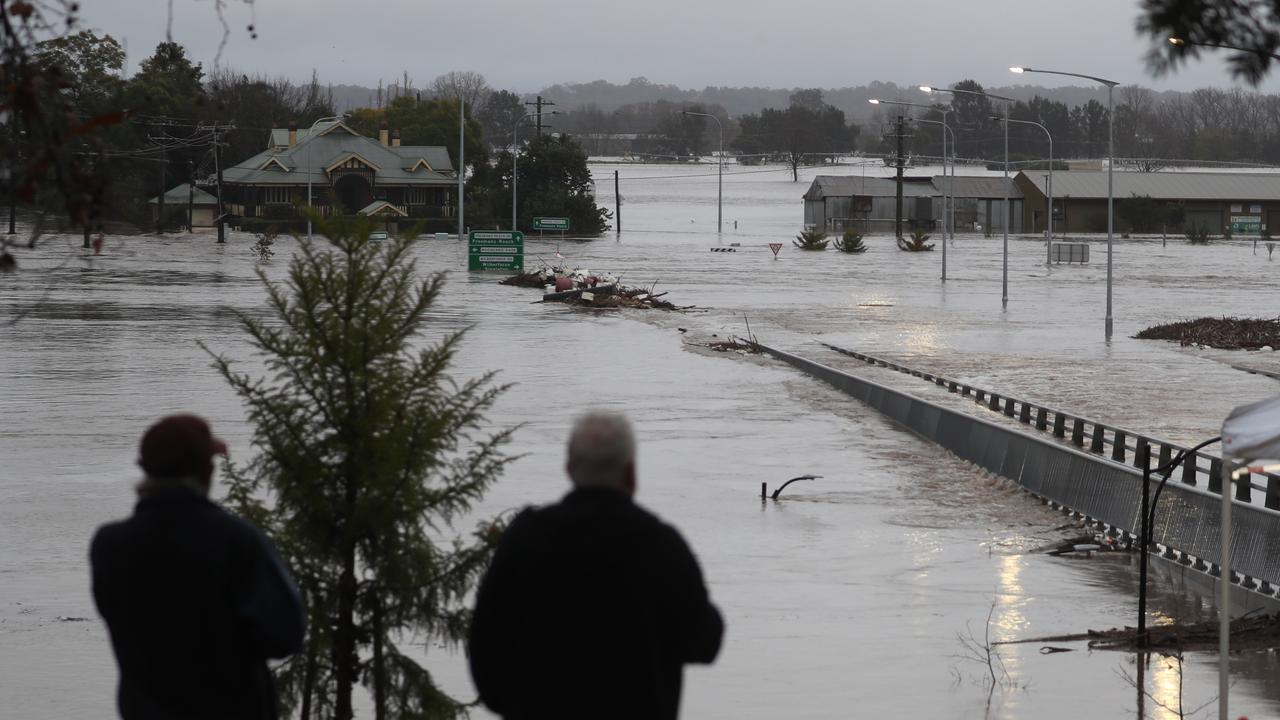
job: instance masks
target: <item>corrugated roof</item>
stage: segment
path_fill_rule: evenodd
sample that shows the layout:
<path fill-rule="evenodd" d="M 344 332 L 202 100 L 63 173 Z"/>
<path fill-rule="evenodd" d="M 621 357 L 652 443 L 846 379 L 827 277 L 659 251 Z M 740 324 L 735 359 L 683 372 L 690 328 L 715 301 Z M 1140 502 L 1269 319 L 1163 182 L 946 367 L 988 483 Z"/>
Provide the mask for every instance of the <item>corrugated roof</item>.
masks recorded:
<path fill-rule="evenodd" d="M 1280 201 L 1280 173 L 1231 173 L 1165 172 L 1147 173 L 1118 171 L 1113 173 L 1114 197 L 1125 198 L 1136 195 L 1168 200 L 1215 200 L 1230 201 L 1269 200 Z M 1053 191 L 1055 197 L 1103 199 L 1107 197 L 1107 172 L 1070 171 L 1053 173 Z M 1042 193 L 1047 193 L 1045 173 L 1038 171 L 1031 174 L 1020 173 Z"/>
<path fill-rule="evenodd" d="M 816 200 L 828 197 L 871 196 L 896 196 L 896 181 L 890 178 L 878 177 L 843 176 L 820 176 L 816 177 L 803 197 L 807 200 Z M 909 180 L 904 179 L 903 188 L 903 197 L 929 197 L 936 194 L 936 190 L 927 179 Z"/>
<path fill-rule="evenodd" d="M 1022 198 L 1024 194 L 1020 188 L 1016 185 L 1013 178 L 1006 179 L 1002 177 L 988 176 L 958 176 L 954 178 L 955 189 L 953 195 L 958 198 L 1004 199 L 1007 186 L 1008 195 L 1011 199 Z M 932 183 L 937 189 L 939 194 L 945 193 L 953 178 L 941 176 L 934 176 Z"/>
<path fill-rule="evenodd" d="M 436 146 L 414 146 L 388 147 L 371 138 L 349 132 L 345 126 L 324 133 L 329 127 L 322 123 L 314 136 L 303 138 L 292 148 L 274 148 L 266 150 L 224 171 L 224 183 L 259 185 L 305 185 L 309 174 L 314 184 L 327 183 L 329 178 L 324 169 L 343 157 L 354 152 L 379 167 L 375 182 L 380 185 L 421 186 L 450 186 L 457 183 L 446 148 Z M 424 159 L 433 170 L 421 167 L 410 173 L 405 168 L 418 158 Z M 258 170 L 271 158 L 277 159 L 291 170 L 285 171 L 273 164 L 264 169 Z"/>
<path fill-rule="evenodd" d="M 880 197 L 896 196 L 896 183 L 893 178 L 848 176 L 817 176 L 804 196 L 805 200 L 816 200 L 828 197 L 846 197 L 857 195 Z M 1007 188 L 1010 199 L 1022 198 L 1023 194 L 1011 178 L 1007 181 L 1002 177 L 972 176 L 956 176 L 955 181 L 955 196 L 959 198 L 980 198 L 1003 199 Z M 928 178 L 904 178 L 903 191 L 904 197 L 940 197 L 951 179 L 940 176 Z"/>
<path fill-rule="evenodd" d="M 172 188 L 164 193 L 165 203 L 186 205 L 192 197 L 195 205 L 217 205 L 216 197 L 199 188 L 194 188 L 194 193 L 189 192 L 189 183 L 183 183 Z M 159 196 L 151 198 L 148 202 L 154 204 L 159 204 Z"/>

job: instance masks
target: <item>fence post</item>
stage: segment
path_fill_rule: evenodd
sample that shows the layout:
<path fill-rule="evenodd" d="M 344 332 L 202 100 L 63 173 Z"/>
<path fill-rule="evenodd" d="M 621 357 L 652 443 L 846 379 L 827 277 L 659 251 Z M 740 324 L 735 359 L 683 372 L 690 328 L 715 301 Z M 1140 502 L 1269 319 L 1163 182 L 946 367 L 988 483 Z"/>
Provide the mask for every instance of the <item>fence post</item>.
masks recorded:
<path fill-rule="evenodd" d="M 1280 477 L 1269 473 L 1265 475 L 1266 479 L 1265 506 L 1269 509 L 1280 509 Z"/>
<path fill-rule="evenodd" d="M 1198 465 L 1199 453 L 1190 453 L 1183 459 L 1183 468 L 1182 483 L 1193 486 L 1197 485 Z"/>
<path fill-rule="evenodd" d="M 1072 436 L 1071 440 L 1073 445 L 1079 447 L 1083 447 L 1083 439 L 1084 421 L 1078 417 L 1073 420 Z"/>
<path fill-rule="evenodd" d="M 1145 455 L 1148 459 L 1150 455 L 1150 445 L 1148 439 L 1139 435 L 1136 440 L 1135 463 L 1135 467 L 1141 467 L 1140 463 L 1143 462 L 1141 458 Z"/>
<path fill-rule="evenodd" d="M 1031 418 L 1031 407 L 1025 402 L 1023 402 L 1019 416 L 1020 422 L 1024 424 L 1030 424 Z"/>
<path fill-rule="evenodd" d="M 1209 491 L 1215 493 L 1222 493 L 1221 473 L 1222 459 L 1217 457 L 1211 459 L 1208 487 Z"/>
<path fill-rule="evenodd" d="M 1065 433 L 1065 416 L 1061 413 L 1055 413 L 1055 417 L 1053 433 L 1054 436 L 1060 438 L 1064 437 Z"/>
<path fill-rule="evenodd" d="M 1112 452 L 1111 456 L 1112 460 L 1123 463 L 1125 461 L 1127 448 L 1126 445 L 1126 436 L 1123 431 L 1113 430 L 1113 437 Z"/>
<path fill-rule="evenodd" d="M 1250 502 L 1252 494 L 1252 473 L 1245 473 L 1241 478 L 1236 481 L 1235 488 L 1235 499 L 1244 502 Z"/>
<path fill-rule="evenodd" d="M 1105 427 L 1096 423 L 1094 423 L 1092 430 L 1090 448 L 1092 453 L 1101 454 L 1105 451 L 1104 438 Z"/>
<path fill-rule="evenodd" d="M 1040 406 L 1037 410 L 1037 417 L 1035 427 L 1039 430 L 1045 430 L 1047 426 L 1047 416 L 1048 412 L 1046 408 Z"/>

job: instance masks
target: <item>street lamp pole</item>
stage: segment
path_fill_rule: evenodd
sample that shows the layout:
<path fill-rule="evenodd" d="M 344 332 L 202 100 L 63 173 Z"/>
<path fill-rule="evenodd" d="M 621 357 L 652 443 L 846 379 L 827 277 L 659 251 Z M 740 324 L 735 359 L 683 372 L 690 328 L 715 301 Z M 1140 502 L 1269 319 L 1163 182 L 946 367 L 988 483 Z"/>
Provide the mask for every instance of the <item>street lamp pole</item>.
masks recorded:
<path fill-rule="evenodd" d="M 520 124 L 526 120 L 536 118 L 540 119 L 541 115 L 557 115 L 559 111 L 552 111 L 545 113 L 533 113 L 527 114 L 516 120 L 513 126 L 512 169 L 512 212 L 511 231 L 517 231 L 517 216 L 518 174 L 517 170 L 519 149 L 518 142 L 518 131 Z"/>
<path fill-rule="evenodd" d="M 1013 101 L 1011 98 L 984 92 L 956 89 L 946 89 L 923 85 L 918 88 L 925 93 L 941 92 L 954 95 L 959 94 L 979 96 L 1004 101 L 1004 117 L 1006 121 L 1004 125 L 1004 191 L 1005 195 L 1002 212 L 1004 216 L 1002 221 L 1003 231 L 1002 264 L 1002 306 L 1007 307 L 1008 299 L 1008 236 L 1011 213 L 1009 194 L 1008 123 L 1009 108 Z"/>
<path fill-rule="evenodd" d="M 345 115 L 338 116 L 322 117 L 314 121 L 308 132 L 307 138 L 303 141 L 307 143 L 307 202 L 308 210 L 312 209 L 312 181 L 313 169 L 311 164 L 312 152 L 312 146 L 311 142 L 314 136 L 314 129 L 319 123 L 329 121 L 340 121 L 344 119 Z M 310 211 L 307 218 L 307 238 L 309 242 L 312 240 L 312 221 Z"/>
<path fill-rule="evenodd" d="M 1041 129 L 1047 136 L 1049 147 L 1049 172 L 1047 184 L 1048 217 L 1047 222 L 1048 239 L 1047 248 L 1047 265 L 1052 263 L 1051 247 L 1053 236 L 1053 192 L 1052 188 L 1053 176 L 1053 141 L 1049 130 L 1043 125 L 1038 122 L 1012 119 L 1006 119 L 1006 122 L 1035 126 Z"/>
<path fill-rule="evenodd" d="M 921 122 L 941 125 L 943 130 L 942 138 L 943 158 L 943 176 L 947 178 L 947 136 L 949 132 L 952 136 L 952 155 L 955 153 L 954 131 L 947 125 L 947 115 L 953 110 L 949 105 L 941 107 L 901 101 L 891 101 L 872 98 L 869 103 L 877 105 L 891 105 L 920 108 L 939 111 L 943 118 L 941 122 L 923 119 L 915 119 L 916 122 Z M 951 166 L 951 175 L 943 194 L 944 206 L 943 221 L 944 225 L 941 280 L 945 282 L 947 278 L 947 252 L 948 226 L 953 239 L 954 233 L 954 188 L 955 164 L 953 159 Z"/>
<path fill-rule="evenodd" d="M 721 233 L 722 229 L 723 183 L 723 159 L 724 155 L 723 136 L 723 128 L 720 119 L 714 115 L 706 113 L 687 111 L 681 111 L 681 115 L 708 117 L 716 121 L 719 132 L 719 143 L 720 147 L 719 158 L 718 185 L 717 228 L 717 234 Z"/>
<path fill-rule="evenodd" d="M 1110 342 L 1113 332 L 1112 292 L 1113 280 L 1113 241 L 1114 207 L 1113 172 L 1114 158 L 1114 132 L 1113 91 L 1118 82 L 1094 76 L 1068 72 L 1020 67 L 1011 67 L 1010 71 L 1016 73 L 1041 73 L 1080 78 L 1094 81 L 1108 87 L 1108 106 L 1109 128 L 1107 173 L 1108 183 L 1107 264 L 1105 335 L 1106 342 Z"/>

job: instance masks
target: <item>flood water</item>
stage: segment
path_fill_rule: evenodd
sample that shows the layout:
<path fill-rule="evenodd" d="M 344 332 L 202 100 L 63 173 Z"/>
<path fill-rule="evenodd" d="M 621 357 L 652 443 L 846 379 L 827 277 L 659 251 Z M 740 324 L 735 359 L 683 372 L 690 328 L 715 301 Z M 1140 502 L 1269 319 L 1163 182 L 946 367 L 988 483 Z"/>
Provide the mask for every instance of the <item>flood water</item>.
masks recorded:
<path fill-rule="evenodd" d="M 1041 241 L 1010 239 L 1008 307 L 1000 306 L 1001 237 L 961 236 L 948 249 L 949 280 L 939 282 L 941 253 L 903 253 L 887 237 L 870 237 L 865 255 L 793 249 L 810 170 L 793 184 L 788 170 L 733 168 L 725 176 L 725 231 L 717 237 L 715 167 L 594 165 L 600 204 L 613 208 L 613 170 L 620 171 L 624 231 L 589 242 L 527 237 L 526 264 L 561 253 L 569 264 L 622 274 L 625 284 L 654 284 L 687 313 L 587 312 L 534 302 L 538 292 L 496 285 L 497 276 L 466 273 L 466 252 L 456 241 L 423 240 L 416 255 L 423 271 L 449 270 L 450 278 L 424 343 L 469 326 L 454 372 L 461 379 L 495 369 L 511 387 L 490 414 L 494 423 L 520 426 L 510 451 L 521 455 L 459 530 L 501 511 L 554 500 L 566 490 L 562 446 L 574 416 L 591 406 L 626 412 L 637 426 L 641 485 L 636 499 L 679 527 L 696 551 L 728 629 L 719 662 L 687 671 L 684 717 L 783 718 L 882 717 L 1011 718 L 1173 718 L 1215 700 L 1217 655 L 1189 652 L 1181 663 L 1154 655 L 1142 669 L 1132 653 L 1092 652 L 1078 642 L 1000 646 L 995 691 L 987 692 L 987 663 L 968 659 L 965 639 L 1016 640 L 1134 624 L 1137 566 L 1131 556 L 1052 557 L 1034 549 L 1078 534 L 1066 517 L 897 428 L 855 401 L 772 360 L 710 352 L 694 345 L 751 329 L 761 340 L 921 394 L 931 391 L 920 380 L 858 365 L 815 344 L 821 339 L 1187 444 L 1215 435 L 1230 407 L 1276 393 L 1276 381 L 1230 368 L 1233 363 L 1280 370 L 1272 354 L 1198 351 L 1130 337 L 1149 324 L 1205 315 L 1277 316 L 1271 260 L 1246 241 L 1192 248 L 1180 238 L 1115 241 L 1115 337 L 1104 343 L 1105 238 L 1092 238 L 1092 264 L 1046 269 Z M 55 236 L 19 256 L 21 270 L 0 283 L 0 410 L 7 423 L 0 445 L 0 701 L 5 718 L 111 717 L 116 674 L 106 635 L 88 595 L 87 543 L 96 525 L 130 512 L 137 438 L 156 416 L 182 410 L 206 415 L 239 459 L 251 456 L 243 410 L 196 341 L 255 369 L 235 312 L 262 313 L 264 294 L 254 269 L 282 278 L 294 240 L 281 239 L 274 259 L 258 264 L 248 249 L 254 238 L 233 232 L 221 247 L 208 234 L 109 238 L 103 256 L 81 256 L 78 237 Z M 1233 657 L 1232 713 L 1256 718 L 1280 715 L 1277 658 L 1266 652 Z M 450 693 L 474 698 L 460 653 L 407 640 Z M 1162 584 L 1151 603 L 1158 620 L 1209 617 L 1211 605 L 1192 591 Z M 759 488 L 806 472 L 823 478 L 791 486 L 781 502 L 760 502 Z M 774 260 L 767 242 L 785 243 Z M 737 242 L 736 253 L 708 252 Z M 1042 655 L 1045 644 L 1071 650 Z"/>

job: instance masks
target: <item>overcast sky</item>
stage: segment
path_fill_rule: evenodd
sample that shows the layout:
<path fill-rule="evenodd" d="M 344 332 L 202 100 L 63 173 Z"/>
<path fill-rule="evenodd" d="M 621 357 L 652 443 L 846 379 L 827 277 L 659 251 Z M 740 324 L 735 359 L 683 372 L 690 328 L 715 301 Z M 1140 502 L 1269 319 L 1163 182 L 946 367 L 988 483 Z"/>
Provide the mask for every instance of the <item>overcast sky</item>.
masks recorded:
<path fill-rule="evenodd" d="M 528 93 L 556 83 L 606 80 L 620 84 L 638 76 L 691 89 L 707 86 L 844 87 L 880 80 L 906 84 L 948 84 L 970 77 L 988 86 L 1020 82 L 1053 86 L 1070 82 L 1047 76 L 1012 76 L 1006 68 L 1016 64 L 1085 73 L 1162 90 L 1233 84 L 1213 54 L 1167 78 L 1152 78 L 1141 59 L 1149 44 L 1134 33 L 1138 0 L 642 0 L 258 0 L 252 8 L 238 0 L 225 0 L 231 33 L 219 62 L 240 71 L 307 79 L 314 67 L 323 82 L 376 85 L 379 78 L 389 81 L 407 71 L 418 88 L 450 69 L 482 72 L 492 86 Z M 81 0 L 86 24 L 127 42 L 130 72 L 167 36 L 169 0 Z M 172 37 L 207 67 L 213 67 L 222 33 L 211 0 L 172 0 Z M 1280 79 L 1267 81 L 1260 90 L 1280 92 Z M 251 40 L 245 27 L 253 21 L 259 37 Z"/>

